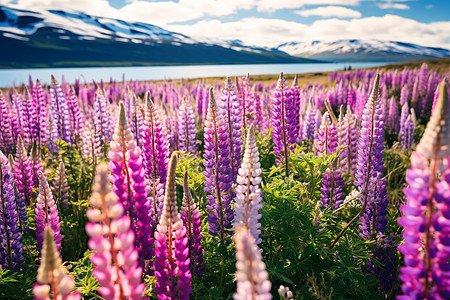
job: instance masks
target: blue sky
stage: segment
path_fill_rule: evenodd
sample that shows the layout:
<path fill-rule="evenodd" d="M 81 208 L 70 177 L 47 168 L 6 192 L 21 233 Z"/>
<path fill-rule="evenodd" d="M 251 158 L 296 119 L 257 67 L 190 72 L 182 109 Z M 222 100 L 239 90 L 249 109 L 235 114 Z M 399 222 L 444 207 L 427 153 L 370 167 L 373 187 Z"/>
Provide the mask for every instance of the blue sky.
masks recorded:
<path fill-rule="evenodd" d="M 269 47 L 288 42 L 297 41 L 353 39 L 368 39 L 389 40 L 415 43 L 426 46 L 450 48 L 450 0 L 243 0 L 155 0 L 151 1 L 143 0 L 0 0 L 0 4 L 12 5 L 23 8 L 43 8 L 80 10 L 90 14 L 133 21 L 139 21 L 160 26 L 166 29 L 182 33 L 200 40 L 241 40 L 246 44 Z"/>

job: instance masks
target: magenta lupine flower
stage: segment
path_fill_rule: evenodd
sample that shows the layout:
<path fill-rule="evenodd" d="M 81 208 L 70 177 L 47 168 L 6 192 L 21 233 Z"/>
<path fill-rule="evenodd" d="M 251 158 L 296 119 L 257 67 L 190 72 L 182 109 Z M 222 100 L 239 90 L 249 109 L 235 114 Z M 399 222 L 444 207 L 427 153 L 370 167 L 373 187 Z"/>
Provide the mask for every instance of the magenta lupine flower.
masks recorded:
<path fill-rule="evenodd" d="M 33 132 L 33 136 L 34 140 L 38 142 L 38 148 L 40 148 L 40 145 L 47 142 L 47 100 L 45 95 L 41 84 L 39 80 L 36 80 L 36 84 L 32 87 L 32 93 L 33 105 L 35 112 L 34 116 L 35 116 L 34 124 L 35 126 Z"/>
<path fill-rule="evenodd" d="M 231 79 L 227 76 L 221 98 L 221 103 L 218 105 L 222 116 L 228 127 L 228 134 L 227 138 L 229 147 L 229 152 L 231 171 L 233 175 L 233 182 L 235 182 L 241 162 L 242 142 L 241 138 L 242 118 L 239 100 L 236 95 L 235 87 Z"/>
<path fill-rule="evenodd" d="M 187 183 L 188 176 L 186 170 L 184 177 L 184 195 L 181 209 L 180 213 L 183 223 L 187 230 L 188 245 L 189 251 L 190 269 L 192 274 L 199 276 L 203 274 L 204 270 L 203 259 L 203 252 L 201 240 L 201 224 L 200 213 L 198 208 L 195 202 L 189 189 L 188 182 Z"/>
<path fill-rule="evenodd" d="M 33 182 L 32 171 L 32 165 L 30 159 L 27 154 L 22 137 L 19 135 L 17 142 L 16 153 L 16 157 L 14 169 L 14 174 L 16 185 L 19 191 L 24 197 L 25 203 L 29 204 L 33 194 L 33 189 L 35 186 Z"/>
<path fill-rule="evenodd" d="M 59 205 L 60 210 L 62 205 L 66 210 L 68 207 L 68 201 L 69 197 L 68 190 L 68 184 L 66 176 L 65 166 L 63 161 L 61 161 L 56 171 L 56 177 L 54 178 L 53 185 L 55 193 L 56 203 L 60 204 Z"/>
<path fill-rule="evenodd" d="M 33 287 L 33 293 L 35 297 L 34 300 L 46 300 L 50 299 L 50 293 L 53 299 L 77 300 L 82 298 L 79 292 L 73 293 L 74 287 L 74 282 L 73 278 L 67 275 L 67 271 L 62 264 L 62 262 L 59 251 L 56 246 L 54 234 L 52 230 L 49 226 L 46 226 L 44 234 L 44 243 L 41 255 L 40 264 L 37 276 L 37 283 Z"/>
<path fill-rule="evenodd" d="M 0 151 L 7 153 L 12 153 L 13 137 L 11 125 L 11 120 L 8 107 L 4 96 L 2 91 L 0 89 L 0 125 L 2 129 L 0 132 Z"/>
<path fill-rule="evenodd" d="M 298 84 L 297 74 L 296 74 L 293 82 L 291 88 L 292 99 L 293 105 L 293 112 L 291 115 L 291 119 L 289 123 L 291 125 L 288 127 L 289 137 L 290 135 L 293 139 L 294 144 L 298 139 L 300 131 L 300 124 L 299 122 L 300 118 L 301 98 L 300 94 L 301 94 L 299 85 Z"/>
<path fill-rule="evenodd" d="M 44 230 L 46 226 L 50 226 L 53 231 L 56 244 L 58 250 L 60 253 L 61 245 L 60 221 L 57 207 L 47 181 L 42 172 L 38 172 L 39 180 L 39 193 L 37 199 L 35 211 L 36 227 L 37 247 L 40 252 L 42 247 L 44 236 Z"/>
<path fill-rule="evenodd" d="M 11 100 L 14 113 L 15 112 L 14 116 L 17 121 L 17 128 L 13 134 L 17 135 L 15 136 L 21 135 L 24 141 L 25 145 L 29 145 L 31 141 L 28 123 L 28 118 L 25 118 L 23 108 L 23 99 L 22 95 L 19 95 L 15 89 L 12 89 L 11 98 Z"/>
<path fill-rule="evenodd" d="M 231 208 L 231 203 L 232 197 L 231 192 L 231 188 L 233 180 L 230 165 L 230 153 L 228 141 L 228 125 L 223 115 L 217 112 L 216 104 L 212 88 L 210 88 L 210 95 L 209 108 L 205 122 L 204 137 L 204 148 L 205 150 L 204 157 L 206 161 L 204 162 L 205 170 L 203 173 L 205 176 L 205 191 L 208 193 L 207 198 L 209 203 L 206 208 L 210 211 L 208 216 L 209 232 L 212 236 L 219 236 L 220 240 L 223 242 L 227 236 L 231 235 L 231 222 L 233 219 L 233 212 Z"/>
<path fill-rule="evenodd" d="M 145 287 L 141 282 L 142 272 L 142 268 L 138 266 L 138 253 L 134 247 L 135 236 L 131 226 L 130 217 L 124 213 L 123 207 L 118 200 L 117 197 L 111 190 L 108 177 L 109 173 L 107 165 L 103 163 L 97 166 L 92 195 L 90 201 L 92 207 L 88 209 L 87 216 L 90 222 L 86 226 L 86 231 L 90 238 L 89 243 L 89 248 L 95 252 L 90 258 L 95 268 L 93 272 L 101 287 L 98 290 L 104 299 L 142 299 L 142 295 Z"/>
<path fill-rule="evenodd" d="M 196 153 L 196 137 L 195 120 L 195 116 L 193 112 L 193 109 L 189 100 L 184 97 L 181 102 L 181 105 L 178 112 L 178 130 L 179 138 L 178 136 L 179 144 L 179 150 L 189 152 L 193 155 L 197 154 Z"/>
<path fill-rule="evenodd" d="M 383 135 L 384 133 L 384 117 L 381 112 L 380 102 L 378 97 L 379 75 L 377 75 L 372 92 L 368 100 L 363 113 L 358 148 L 358 156 L 355 185 L 357 186 L 361 194 L 361 200 L 363 207 L 364 214 L 361 218 L 363 224 L 359 227 L 363 230 L 360 236 L 368 238 L 376 237 L 378 233 L 384 233 L 386 222 L 385 215 L 387 214 L 386 209 L 388 203 L 386 189 L 386 181 L 382 173 L 384 169 L 383 159 L 384 141 Z"/>
<path fill-rule="evenodd" d="M 18 271 L 24 259 L 22 255 L 22 235 L 21 230 L 16 226 L 19 220 L 18 215 L 15 196 L 13 188 L 14 184 L 14 180 L 9 162 L 5 155 L 0 150 L 0 268 L 5 269 L 14 270 Z"/>
<path fill-rule="evenodd" d="M 396 101 L 394 97 L 390 97 L 392 98 L 389 100 L 387 116 L 386 117 L 386 124 L 391 134 L 394 133 L 398 132 L 399 128 L 399 123 L 398 125 L 399 120 L 398 115 L 398 106 Z"/>
<path fill-rule="evenodd" d="M 235 213 L 234 224 L 235 228 L 242 226 L 246 226 L 255 240 L 255 244 L 259 244 L 262 240 L 259 237 L 261 225 L 259 221 L 261 215 L 259 211 L 262 207 L 261 201 L 262 199 L 262 193 L 259 186 L 261 182 L 261 166 L 259 160 L 259 154 L 256 142 L 254 127 L 255 126 L 251 125 L 247 136 L 243 161 L 238 173 L 237 180 L 235 203 Z"/>
<path fill-rule="evenodd" d="M 408 86 L 407 85 L 403 85 L 405 86 L 402 86 L 400 94 L 400 104 L 403 108 L 403 104 L 408 103 L 410 95 L 410 90 Z"/>
<path fill-rule="evenodd" d="M 236 277 L 237 287 L 236 292 L 233 296 L 233 300 L 240 300 L 255 299 L 268 300 L 272 299 L 271 291 L 271 283 L 268 279 L 268 275 L 261 255 L 256 244 L 253 236 L 245 226 L 237 228 L 234 238 L 236 245 Z"/>
<path fill-rule="evenodd" d="M 33 187 L 38 187 L 39 185 L 39 175 L 38 177 L 39 172 L 41 172 L 45 175 L 41 162 L 41 158 L 40 158 L 38 146 L 35 144 L 32 145 L 31 153 L 32 173 L 33 183 Z"/>
<path fill-rule="evenodd" d="M 203 124 L 203 116 L 204 114 L 203 109 L 205 97 L 205 92 L 202 86 L 202 85 L 199 84 L 197 87 L 196 94 L 196 106 L 198 118 L 199 125 L 202 126 Z"/>
<path fill-rule="evenodd" d="M 81 131 L 83 127 L 83 117 L 81 113 L 79 103 L 74 89 L 72 85 L 71 87 L 70 85 L 69 96 L 67 100 L 67 106 L 69 114 L 70 125 L 72 134 L 72 140 L 75 140 L 76 137 L 81 135 Z"/>
<path fill-rule="evenodd" d="M 255 110 L 255 114 L 254 119 L 252 124 L 254 124 L 256 130 L 263 133 L 268 129 L 267 123 L 269 122 L 264 113 L 261 104 L 261 98 L 259 94 L 255 91 L 252 93 L 254 94 Z"/>
<path fill-rule="evenodd" d="M 24 99 L 22 104 L 22 108 L 23 126 L 27 128 L 23 128 L 24 136 L 24 141 L 27 146 L 31 143 L 31 142 L 36 140 L 34 136 L 33 136 L 35 129 L 36 112 L 32 102 L 32 98 L 27 88 L 26 91 L 26 95 Z M 26 140 L 25 136 L 29 136 Z"/>
<path fill-rule="evenodd" d="M 152 101 L 151 96 L 148 90 L 145 96 L 145 116 L 142 134 L 143 142 L 143 160 L 145 168 L 145 176 L 149 181 L 147 193 L 149 196 L 152 222 L 154 226 L 158 223 L 162 208 L 164 196 L 164 185 L 167 174 L 169 151 L 167 141 L 167 137 L 162 126 L 159 115 Z"/>
<path fill-rule="evenodd" d="M 56 139 L 62 139 L 67 142 L 67 144 L 71 145 L 71 132 L 70 117 L 65 97 L 61 87 L 54 76 L 52 74 L 51 79 L 50 93 L 51 103 L 51 109 L 52 113 L 51 118 L 53 128 L 52 129 L 52 138 L 54 142 L 56 137 Z M 57 132 L 57 135 L 53 134 Z"/>
<path fill-rule="evenodd" d="M 295 124 L 290 124 L 293 120 L 294 109 L 292 101 L 292 93 L 283 77 L 283 73 L 281 73 L 277 83 L 277 86 L 273 92 L 272 124 L 273 128 L 272 134 L 275 145 L 274 148 L 275 155 L 277 156 L 276 163 L 284 166 L 287 177 L 289 173 L 289 167 L 288 160 L 290 151 L 295 149 L 295 138 L 291 135 L 293 130 L 289 129 Z"/>
<path fill-rule="evenodd" d="M 114 132 L 113 139 L 110 144 L 111 148 L 108 154 L 110 161 L 109 165 L 112 172 L 110 176 L 112 182 L 114 186 L 114 191 L 119 198 L 119 202 L 123 205 L 124 209 L 130 218 L 133 230 L 137 225 L 137 234 L 140 245 L 139 253 L 144 260 L 152 259 L 153 254 L 152 241 L 151 236 L 152 230 L 150 222 L 150 209 L 146 194 L 144 172 L 141 151 L 136 142 L 128 126 L 125 114 L 124 102 L 120 102 L 119 107 L 119 119 Z"/>
<path fill-rule="evenodd" d="M 155 238 L 156 260 L 154 263 L 155 274 L 157 279 L 155 286 L 155 291 L 159 299 L 189 299 L 191 291 L 191 274 L 189 268 L 190 261 L 188 257 L 189 250 L 188 245 L 188 239 L 186 236 L 186 230 L 177 208 L 176 185 L 176 177 L 177 153 L 173 153 L 170 160 L 166 185 L 163 211 L 155 232 Z"/>
<path fill-rule="evenodd" d="M 352 113 L 351 109 L 348 105 L 347 110 L 344 116 L 342 111 L 339 117 L 339 146 L 348 146 L 343 149 L 340 155 L 340 163 L 343 173 L 349 174 L 353 176 L 355 175 L 355 169 L 354 167 L 357 163 L 357 138 L 358 140 L 357 116 Z"/>
<path fill-rule="evenodd" d="M 411 158 L 411 167 L 406 174 L 406 179 L 408 186 L 404 191 L 406 198 L 406 204 L 401 207 L 403 215 L 398 221 L 400 225 L 404 227 L 403 235 L 405 243 L 397 248 L 404 255 L 405 266 L 400 268 L 402 274 L 398 277 L 403 281 L 402 290 L 404 296 L 399 296 L 398 299 L 450 299 L 450 252 L 448 248 L 448 241 L 450 237 L 450 217 L 449 213 L 450 193 L 450 114 L 448 100 L 447 88 L 445 83 L 440 84 L 440 95 L 435 108 L 421 140 Z"/>

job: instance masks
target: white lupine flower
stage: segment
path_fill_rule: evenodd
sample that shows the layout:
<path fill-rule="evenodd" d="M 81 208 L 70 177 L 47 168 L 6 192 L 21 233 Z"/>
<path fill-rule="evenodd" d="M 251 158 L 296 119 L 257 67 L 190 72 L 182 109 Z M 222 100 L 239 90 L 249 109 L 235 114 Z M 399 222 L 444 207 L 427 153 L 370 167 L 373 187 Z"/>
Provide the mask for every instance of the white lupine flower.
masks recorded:
<path fill-rule="evenodd" d="M 236 271 L 237 290 L 233 297 L 236 300 L 248 300 L 252 299 L 263 300 L 267 300 L 272 299 L 271 291 L 271 284 L 268 279 L 268 275 L 262 257 L 253 237 L 245 225 L 236 228 L 236 233 L 234 237 L 236 245 L 236 265 L 237 273 Z"/>
<path fill-rule="evenodd" d="M 235 216 L 234 223 L 235 227 L 246 226 L 258 245 L 262 241 L 259 237 L 261 224 L 258 220 L 262 217 L 259 211 L 262 207 L 261 200 L 261 189 L 258 187 L 261 182 L 261 166 L 259 160 L 259 154 L 256 143 L 255 132 L 252 124 L 249 130 L 246 142 L 245 151 L 241 166 L 238 172 L 235 201 Z"/>

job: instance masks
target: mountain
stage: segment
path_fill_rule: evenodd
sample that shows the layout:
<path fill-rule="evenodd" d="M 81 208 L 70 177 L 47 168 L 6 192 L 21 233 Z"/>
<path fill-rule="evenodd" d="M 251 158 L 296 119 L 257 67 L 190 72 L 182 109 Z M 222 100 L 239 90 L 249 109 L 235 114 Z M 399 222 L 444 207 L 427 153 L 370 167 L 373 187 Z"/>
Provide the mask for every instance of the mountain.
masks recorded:
<path fill-rule="evenodd" d="M 339 40 L 332 42 L 319 41 L 307 42 L 292 42 L 279 45 L 276 49 L 294 56 L 322 60 L 337 62 L 345 62 L 356 61 L 361 62 L 365 61 L 392 62 L 400 62 L 424 60 L 450 57 L 450 51 L 447 49 L 426 47 L 415 44 L 391 41 L 367 40 Z"/>
<path fill-rule="evenodd" d="M 133 23 L 115 19 L 94 16 L 76 11 L 46 10 L 21 10 L 0 5 L 0 67 L 6 68 L 43 67 L 100 66 L 162 65 L 199 64 L 275 63 L 308 63 L 317 61 L 290 56 L 277 50 L 246 46 L 236 41 L 220 43 L 212 43 L 196 40 L 182 34 L 168 31 L 156 26 L 139 22 Z"/>

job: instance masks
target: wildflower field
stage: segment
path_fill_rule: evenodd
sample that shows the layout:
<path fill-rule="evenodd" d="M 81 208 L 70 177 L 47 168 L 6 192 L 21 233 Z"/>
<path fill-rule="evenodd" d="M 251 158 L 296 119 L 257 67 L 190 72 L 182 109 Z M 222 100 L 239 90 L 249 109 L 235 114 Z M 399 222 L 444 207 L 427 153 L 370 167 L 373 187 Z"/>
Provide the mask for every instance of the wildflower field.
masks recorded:
<path fill-rule="evenodd" d="M 0 299 L 394 299 L 450 299 L 450 111 L 448 101 L 448 71 L 435 71 L 424 64 L 419 68 L 364 70 L 331 73 L 324 81 L 298 84 L 297 77 L 286 80 L 281 72 L 277 82 L 256 82 L 249 76 L 205 83 L 204 81 L 118 82 L 68 83 L 52 76 L 49 87 L 33 79 L 19 87 L 0 91 L 0 266 Z"/>

